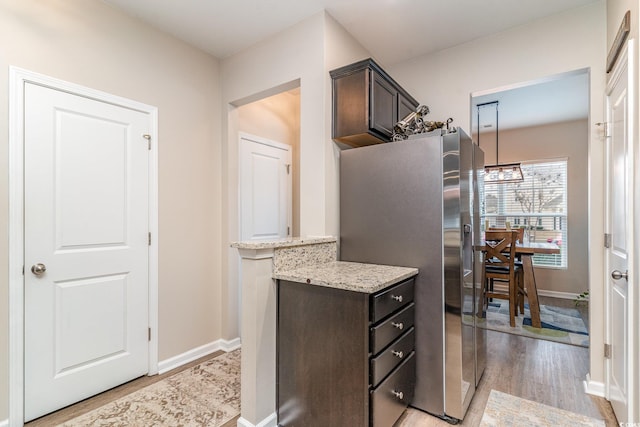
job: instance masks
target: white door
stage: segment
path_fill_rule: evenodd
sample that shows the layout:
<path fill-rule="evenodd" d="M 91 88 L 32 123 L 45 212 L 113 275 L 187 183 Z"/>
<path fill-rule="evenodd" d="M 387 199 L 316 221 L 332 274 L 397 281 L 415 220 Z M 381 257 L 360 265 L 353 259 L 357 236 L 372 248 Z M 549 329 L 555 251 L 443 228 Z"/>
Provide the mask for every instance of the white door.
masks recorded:
<path fill-rule="evenodd" d="M 633 94 L 629 90 L 630 80 L 633 76 L 633 64 L 628 53 L 633 51 L 630 41 L 614 70 L 606 92 L 607 132 L 607 198 L 606 221 L 607 233 L 611 236 L 607 240 L 606 296 L 608 303 L 606 319 L 607 342 L 610 346 L 610 355 L 607 368 L 607 379 L 608 395 L 617 417 L 621 423 L 630 422 L 629 414 L 631 394 L 632 356 L 633 347 L 632 342 L 636 328 L 631 319 L 632 300 L 629 294 L 629 285 L 628 270 L 633 251 L 632 226 L 632 206 L 633 136 Z"/>
<path fill-rule="evenodd" d="M 26 82 L 24 100 L 24 202 L 25 394 L 25 420 L 30 420 L 145 374 L 148 370 L 148 145 L 143 135 L 149 132 L 150 124 L 148 114 Z"/>
<path fill-rule="evenodd" d="M 241 134 L 240 141 L 240 168 L 241 240 L 256 240 L 280 238 L 289 236 L 291 232 L 291 194 L 292 190 L 291 165 L 291 147 L 287 145 L 252 136 Z"/>

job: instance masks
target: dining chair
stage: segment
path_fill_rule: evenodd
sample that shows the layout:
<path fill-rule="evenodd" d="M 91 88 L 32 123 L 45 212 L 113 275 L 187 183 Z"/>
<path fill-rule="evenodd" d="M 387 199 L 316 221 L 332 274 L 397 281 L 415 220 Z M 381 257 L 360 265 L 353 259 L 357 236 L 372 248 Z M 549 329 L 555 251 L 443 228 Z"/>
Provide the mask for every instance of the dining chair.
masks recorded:
<path fill-rule="evenodd" d="M 515 264 L 516 244 L 518 231 L 494 230 L 486 230 L 485 235 L 485 260 L 483 267 L 484 303 L 488 306 L 489 300 L 495 298 L 509 300 L 510 326 L 515 328 L 515 319 L 518 309 L 524 314 L 524 298 L 525 294 L 524 287 L 523 268 Z M 494 281 L 507 283 L 507 292 L 503 292 L 494 288 Z"/>
<path fill-rule="evenodd" d="M 512 228 L 511 230 L 504 228 L 493 227 L 489 227 L 488 231 L 513 231 L 517 232 L 517 241 L 521 244 L 523 243 L 524 237 L 524 233 L 525 229 L 521 227 L 516 228 Z"/>

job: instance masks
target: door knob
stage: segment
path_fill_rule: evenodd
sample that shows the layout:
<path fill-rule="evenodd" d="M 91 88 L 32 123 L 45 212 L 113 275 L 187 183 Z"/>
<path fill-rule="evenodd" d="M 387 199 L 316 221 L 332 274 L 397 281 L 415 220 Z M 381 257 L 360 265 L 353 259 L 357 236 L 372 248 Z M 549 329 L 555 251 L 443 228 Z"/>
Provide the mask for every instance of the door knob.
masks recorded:
<path fill-rule="evenodd" d="M 38 264 L 34 264 L 31 268 L 31 270 L 34 275 L 39 276 L 45 273 L 46 269 L 46 267 L 45 265 L 41 263 L 36 263 Z"/>
<path fill-rule="evenodd" d="M 612 270 L 611 276 L 614 280 L 618 280 L 622 278 L 623 278 L 626 280 L 628 280 L 628 270 L 623 273 L 618 270 L 614 270 L 613 272 Z"/>

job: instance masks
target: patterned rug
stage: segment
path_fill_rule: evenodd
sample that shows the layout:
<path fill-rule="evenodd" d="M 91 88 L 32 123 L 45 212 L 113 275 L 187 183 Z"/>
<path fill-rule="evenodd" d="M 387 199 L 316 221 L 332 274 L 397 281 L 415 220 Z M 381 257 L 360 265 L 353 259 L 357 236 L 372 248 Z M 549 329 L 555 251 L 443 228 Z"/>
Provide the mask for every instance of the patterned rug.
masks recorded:
<path fill-rule="evenodd" d="M 578 311 L 572 308 L 564 308 L 546 305 L 540 305 L 540 312 L 542 328 L 535 328 L 531 326 L 531 318 L 528 304 L 525 304 L 525 315 L 519 314 L 516 318 L 516 327 L 511 327 L 509 323 L 509 301 L 495 300 L 489 304 L 485 319 L 480 319 L 478 326 L 497 331 L 575 345 L 589 348 L 589 340 L 588 331 Z"/>
<path fill-rule="evenodd" d="M 517 397 L 491 389 L 481 422 L 479 427 L 511 427 L 515 426 L 522 427 L 605 427 L 605 420 L 600 420 Z"/>
<path fill-rule="evenodd" d="M 67 427 L 104 426 L 127 426 L 138 427 L 157 426 L 218 427 L 240 414 L 240 350 L 235 350 L 180 372 L 60 425 Z"/>

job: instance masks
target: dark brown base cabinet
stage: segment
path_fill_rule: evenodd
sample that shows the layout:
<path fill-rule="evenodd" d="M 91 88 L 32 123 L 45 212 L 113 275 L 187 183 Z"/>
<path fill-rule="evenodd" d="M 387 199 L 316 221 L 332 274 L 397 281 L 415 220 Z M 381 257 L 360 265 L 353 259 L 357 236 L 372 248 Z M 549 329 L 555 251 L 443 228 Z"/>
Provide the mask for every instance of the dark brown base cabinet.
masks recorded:
<path fill-rule="evenodd" d="M 413 277 L 373 294 L 278 280 L 277 354 L 277 407 L 278 425 L 288 427 L 392 427 L 412 400 L 415 380 Z"/>

